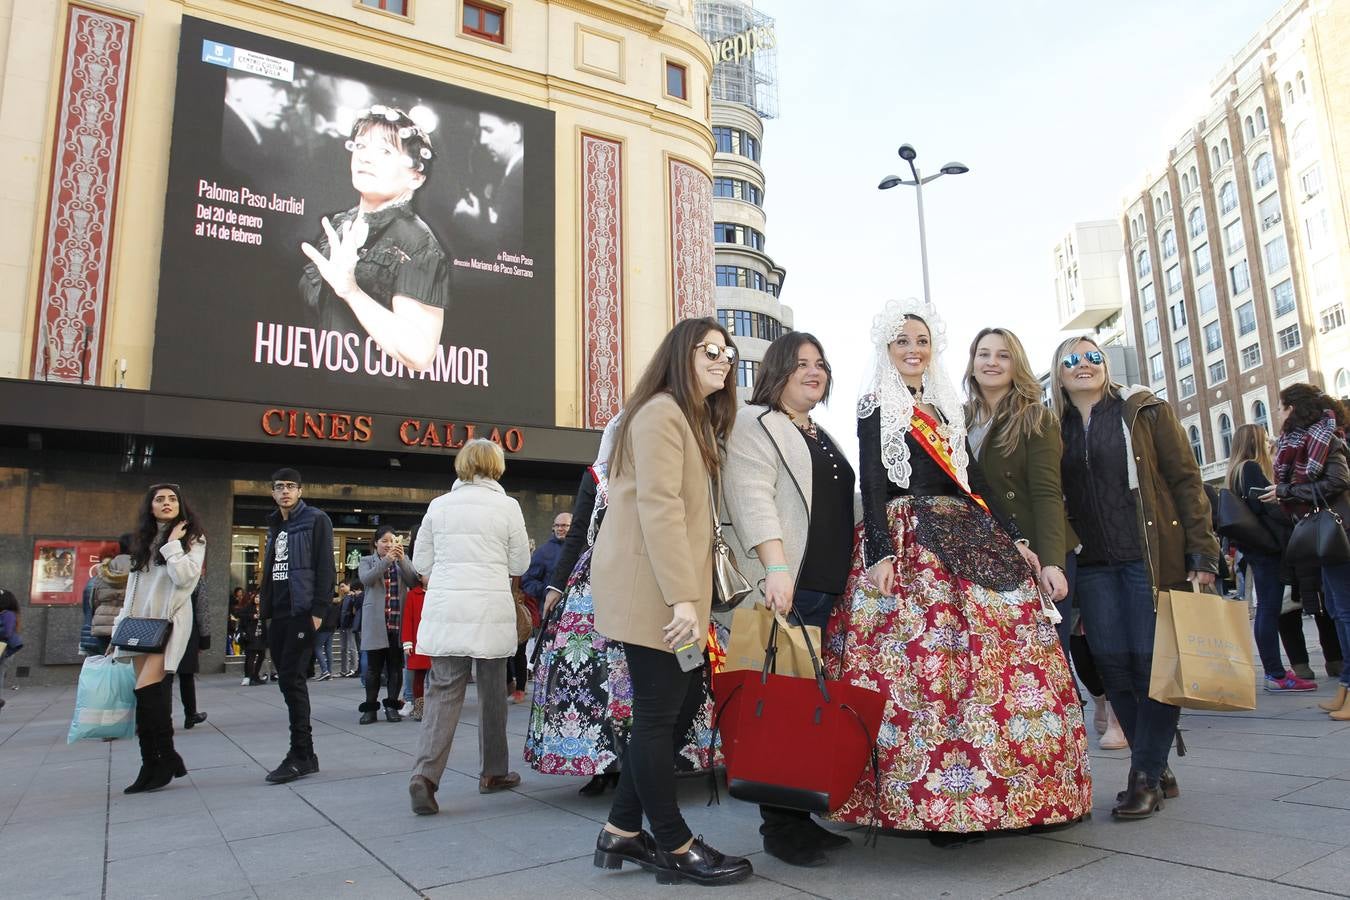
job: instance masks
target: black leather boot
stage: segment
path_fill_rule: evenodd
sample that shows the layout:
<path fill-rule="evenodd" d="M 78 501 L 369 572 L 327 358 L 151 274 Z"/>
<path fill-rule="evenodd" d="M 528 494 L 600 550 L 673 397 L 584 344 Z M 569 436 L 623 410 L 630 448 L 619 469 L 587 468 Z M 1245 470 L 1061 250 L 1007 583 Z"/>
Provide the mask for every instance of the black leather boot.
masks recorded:
<path fill-rule="evenodd" d="M 377 712 L 379 708 L 379 703 L 367 701 L 360 704 L 359 709 L 362 714 L 358 723 L 362 725 L 375 723 L 378 717 Z"/>
<path fill-rule="evenodd" d="M 715 886 L 737 883 L 749 877 L 753 872 L 752 864 L 746 859 L 725 854 L 707 845 L 700 836 L 694 839 L 689 850 L 683 853 L 666 852 L 657 848 L 658 867 L 655 878 L 659 884 L 677 884 L 687 880 L 706 886 Z"/>
<path fill-rule="evenodd" d="M 148 687 L 135 689 L 134 694 L 136 698 L 135 717 L 136 729 L 142 764 L 136 779 L 124 789 L 124 794 L 133 794 L 143 792 L 153 773 L 158 757 L 158 744 L 151 720 L 153 701 L 146 700 L 150 693 L 158 690 L 158 686 L 152 685 Z"/>
<path fill-rule="evenodd" d="M 1129 787 L 1123 800 L 1113 808 L 1112 814 L 1115 818 L 1128 820 L 1149 818 L 1164 807 L 1163 789 L 1158 782 L 1150 783 L 1146 773 L 1132 770 Z"/>
<path fill-rule="evenodd" d="M 1179 786 L 1176 777 L 1170 767 L 1164 767 L 1161 774 L 1160 783 L 1163 792 L 1163 796 L 1167 799 L 1174 799 L 1180 796 Z M 1117 804 L 1121 803 L 1125 798 L 1128 791 L 1122 791 L 1117 794 L 1116 798 Z"/>

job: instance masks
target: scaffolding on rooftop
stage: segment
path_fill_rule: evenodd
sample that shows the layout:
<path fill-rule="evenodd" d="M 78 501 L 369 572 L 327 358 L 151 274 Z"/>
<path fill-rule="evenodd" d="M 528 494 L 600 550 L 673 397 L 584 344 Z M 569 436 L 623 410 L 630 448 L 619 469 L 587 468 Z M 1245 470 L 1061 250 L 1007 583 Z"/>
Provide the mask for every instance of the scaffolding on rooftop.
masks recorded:
<path fill-rule="evenodd" d="M 776 47 L 758 49 L 737 61 L 719 60 L 715 66 L 711 92 L 714 101 L 737 103 L 749 107 L 763 119 L 778 117 L 778 107 Z M 711 45 L 758 28 L 773 30 L 774 20 L 754 9 L 751 4 L 740 0 L 699 0 L 696 5 L 700 33 Z"/>

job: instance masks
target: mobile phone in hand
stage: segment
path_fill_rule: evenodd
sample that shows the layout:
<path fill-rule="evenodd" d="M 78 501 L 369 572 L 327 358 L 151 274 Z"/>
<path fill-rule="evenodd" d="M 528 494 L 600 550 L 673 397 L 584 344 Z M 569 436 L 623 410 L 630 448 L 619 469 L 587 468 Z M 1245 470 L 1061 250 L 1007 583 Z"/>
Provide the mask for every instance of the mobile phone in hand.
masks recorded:
<path fill-rule="evenodd" d="M 1248 489 L 1247 494 L 1248 499 L 1253 500 L 1259 500 L 1261 496 L 1266 490 L 1266 488 L 1258 487 L 1252 487 Z"/>
<path fill-rule="evenodd" d="M 674 650 L 677 660 L 682 671 L 693 672 L 704 664 L 704 655 L 697 642 L 692 642 Z"/>

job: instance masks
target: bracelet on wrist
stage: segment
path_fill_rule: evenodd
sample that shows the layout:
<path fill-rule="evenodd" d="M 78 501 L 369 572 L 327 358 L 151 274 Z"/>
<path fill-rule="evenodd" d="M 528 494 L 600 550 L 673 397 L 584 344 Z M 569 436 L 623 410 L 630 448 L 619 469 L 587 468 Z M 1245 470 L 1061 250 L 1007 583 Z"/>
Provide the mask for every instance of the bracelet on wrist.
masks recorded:
<path fill-rule="evenodd" d="M 790 567 L 786 565 L 769 565 L 765 567 L 766 573 L 789 572 L 790 571 Z"/>

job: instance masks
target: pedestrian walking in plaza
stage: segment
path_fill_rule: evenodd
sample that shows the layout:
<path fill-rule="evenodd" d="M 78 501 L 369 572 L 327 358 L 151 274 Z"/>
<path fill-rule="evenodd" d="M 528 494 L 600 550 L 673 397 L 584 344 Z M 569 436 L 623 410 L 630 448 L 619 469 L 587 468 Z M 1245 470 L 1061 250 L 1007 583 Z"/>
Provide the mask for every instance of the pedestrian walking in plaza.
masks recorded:
<path fill-rule="evenodd" d="M 339 609 L 339 646 L 338 677 L 349 678 L 355 674 L 357 667 L 354 656 L 359 653 L 353 631 L 358 606 L 364 599 L 362 594 L 354 593 L 352 583 L 340 582 L 338 588 L 340 600 Z M 359 578 L 353 580 L 359 589 Z M 356 564 L 359 568 L 359 556 Z"/>
<path fill-rule="evenodd" d="M 112 630 L 112 625 L 123 603 L 127 578 L 130 570 L 130 558 L 128 553 L 132 537 L 131 533 L 123 533 L 118 540 L 118 553 L 112 557 L 101 561 L 97 571 L 88 584 L 86 591 L 86 621 L 81 630 L 81 649 L 87 655 L 102 655 L 107 653 Z"/>
<path fill-rule="evenodd" d="M 268 518 L 268 536 L 263 558 L 260 615 L 268 624 L 268 642 L 277 680 L 288 710 L 290 747 L 282 762 L 266 776 L 267 783 L 282 784 L 319 771 L 319 764 L 313 743 L 306 672 L 311 662 L 314 634 L 327 614 L 337 576 L 333 560 L 333 529 L 328 515 L 302 501 L 303 483 L 299 471 L 286 467 L 272 474 L 271 489 L 277 508 Z"/>
<path fill-rule="evenodd" d="M 971 466 L 961 404 L 941 358 L 945 329 L 927 302 L 889 301 L 871 327 L 874 360 L 857 405 L 863 527 L 843 601 L 837 605 L 826 632 L 827 660 L 832 673 L 852 683 L 876 686 L 886 699 L 876 774 L 868 772 L 833 816 L 836 820 L 926 833 L 933 845 L 953 846 L 986 832 L 1076 821 L 1091 810 L 1091 786 L 1081 709 L 1054 625 L 1054 607 L 1043 604 L 1036 581 L 1040 565 L 1017 521 L 986 503 L 990 491 L 979 466 Z"/>
<path fill-rule="evenodd" d="M 1278 507 L 1261 503 L 1256 497 L 1270 487 L 1273 472 L 1269 451 L 1269 439 L 1264 427 L 1254 424 L 1245 424 L 1238 427 L 1234 435 L 1225 486 L 1252 511 L 1270 542 L 1269 547 L 1249 546 L 1230 538 L 1239 548 L 1254 580 L 1257 604 L 1253 627 L 1257 649 L 1264 671 L 1265 690 L 1275 692 L 1305 692 L 1317 690 L 1316 682 L 1298 677 L 1291 669 L 1286 669 L 1281 659 L 1279 621 L 1286 591 L 1285 575 L 1281 557 L 1293 524 Z"/>
<path fill-rule="evenodd" d="M 4 707 L 6 701 L 3 695 L 5 684 L 5 678 L 10 658 L 23 647 L 21 613 L 17 597 L 9 591 L 0 587 L 0 645 L 4 645 L 0 650 L 0 710 Z"/>
<path fill-rule="evenodd" d="M 191 597 L 193 611 L 191 631 L 183 655 L 176 672 L 167 676 L 171 694 L 173 682 L 177 680 L 180 699 L 184 713 L 184 729 L 188 730 L 207 719 L 207 713 L 198 710 L 195 677 L 199 670 L 199 654 L 201 650 L 209 649 L 211 641 L 210 632 L 209 608 L 200 580 Z"/>
<path fill-rule="evenodd" d="M 416 637 L 425 600 L 424 580 L 419 575 L 419 583 L 407 591 L 400 629 L 401 645 L 403 650 L 405 671 L 411 684 L 412 721 L 421 722 L 424 717 L 424 699 L 426 678 L 431 666 L 430 657 L 416 652 Z"/>
<path fill-rule="evenodd" d="M 1345 436 L 1346 411 L 1339 402 L 1311 384 L 1295 383 L 1282 389 L 1279 396 L 1284 418 L 1273 464 L 1274 483 L 1259 496 L 1260 501 L 1266 503 L 1278 501 L 1285 512 L 1299 518 L 1326 503 L 1339 516 L 1343 527 L 1350 524 L 1350 467 Z M 1350 562 L 1321 562 L 1322 600 L 1339 636 L 1343 659 L 1350 654 Z M 1319 705 L 1338 721 L 1350 721 L 1350 666 L 1341 671 L 1335 697 Z"/>
<path fill-rule="evenodd" d="M 1214 584 L 1218 570 L 1219 544 L 1211 529 L 1211 513 L 1200 472 L 1185 435 L 1170 406 L 1142 387 L 1112 383 L 1107 358 L 1091 336 L 1063 341 L 1054 357 L 1057 386 L 1051 394 L 1064 444 L 1061 473 L 1070 522 L 1080 541 L 1076 589 L 1088 639 L 1109 700 L 1130 745 L 1131 766 L 1127 784 L 1112 812 L 1120 819 L 1147 819 L 1180 791 L 1167 762 L 1181 710 L 1148 697 L 1156 622 L 1155 591 Z"/>
<path fill-rule="evenodd" d="M 538 628 L 541 623 L 541 613 L 548 591 L 548 583 L 562 553 L 564 539 L 567 535 L 572 522 L 572 515 L 569 511 L 557 514 L 554 518 L 550 537 L 532 553 L 530 565 L 520 580 L 520 587 L 527 598 L 534 627 Z M 508 668 L 508 688 L 514 680 L 511 698 L 512 703 L 524 702 L 528 673 L 526 658 L 528 639 L 518 644 L 517 651 Z"/>
<path fill-rule="evenodd" d="M 833 375 L 819 340 L 811 334 L 793 331 L 780 336 L 769 346 L 760 365 L 750 403 L 739 411 L 727 445 L 724 496 L 733 529 L 726 534 L 741 558 L 741 569 L 752 584 L 763 584 L 763 604 L 784 615 L 794 609 L 803 624 L 820 627 L 822 635 L 837 601 L 846 588 L 853 551 L 855 473 L 835 438 L 813 420 L 812 411 L 830 397 Z M 761 832 L 765 852 L 793 866 L 816 866 L 826 862 L 824 851 L 850 845 L 847 837 L 817 825 L 807 812 L 761 804 Z"/>
<path fill-rule="evenodd" d="M 114 623 L 112 640 L 116 644 L 118 627 L 128 618 L 169 620 L 168 638 L 161 650 L 145 651 L 117 647 L 116 659 L 133 664 L 135 673 L 136 725 L 142 764 L 136 780 L 123 791 L 128 794 L 156 790 L 186 774 L 186 766 L 174 747 L 169 676 L 177 670 L 192 638 L 193 612 L 192 595 L 199 582 L 205 556 L 205 537 L 201 525 L 176 484 L 151 485 L 140 505 L 129 553 L 131 566 L 124 603 Z"/>
<path fill-rule="evenodd" d="M 240 685 L 256 686 L 264 683 L 261 669 L 267 650 L 266 622 L 261 618 L 259 606 L 260 600 L 256 593 L 246 595 L 244 604 L 240 608 L 238 614 L 238 632 L 240 645 L 244 655 L 244 675 Z"/>
<path fill-rule="evenodd" d="M 521 776 L 510 770 L 506 730 L 506 662 L 516 649 L 516 611 L 510 580 L 524 572 L 529 562 L 528 539 L 519 503 L 507 495 L 499 482 L 506 468 L 502 448 L 485 438 L 468 441 L 455 457 L 456 480 L 449 492 L 433 499 L 422 521 L 414 551 L 413 569 L 426 575 L 426 593 L 415 643 L 416 651 L 432 660 L 424 697 L 424 719 L 409 787 L 413 812 L 425 816 L 439 811 L 436 797 L 464 702 L 470 667 L 476 664 L 480 718 L 478 730 L 481 762 L 479 792 L 490 793 L 519 785 Z"/>
<path fill-rule="evenodd" d="M 691 726 L 703 704 L 704 665 L 689 671 L 675 651 L 687 647 L 690 659 L 703 652 L 708 638 L 713 578 L 712 539 L 712 480 L 722 469 L 721 450 L 734 424 L 736 404 L 735 347 L 725 329 L 713 318 L 682 320 L 666 335 L 627 401 L 609 465 L 608 502 L 605 525 L 596 539 L 591 568 L 596 630 L 610 640 L 622 642 L 632 686 L 633 723 L 615 800 L 595 845 L 594 864 L 613 869 L 627 861 L 655 871 L 658 881 L 671 883 L 689 880 L 708 885 L 730 884 L 748 877 L 753 870 L 748 860 L 723 854 L 692 834 L 680 811 L 675 792 L 675 740 Z M 643 830 L 644 814 L 653 832 Z"/>
<path fill-rule="evenodd" d="M 1061 440 L 1057 420 L 1042 403 L 1040 383 L 1033 373 L 1023 345 L 1014 333 L 1004 328 L 984 328 L 971 343 L 963 386 L 967 398 L 964 409 L 972 466 L 977 466 L 989 489 L 982 497 L 1007 520 L 1017 522 L 1042 566 L 1038 587 L 1056 606 L 1061 618 L 1056 628 L 1066 657 L 1072 660 L 1086 686 L 1090 682 L 1101 749 L 1122 749 L 1129 746 L 1095 676 L 1088 642 L 1082 637 L 1078 611 L 1073 597 L 1078 539 L 1067 522 L 1060 479 Z"/>
<path fill-rule="evenodd" d="M 331 603 L 315 635 L 315 654 L 319 667 L 319 672 L 316 680 L 325 681 L 333 678 L 332 667 L 332 643 L 334 633 L 337 629 L 341 613 L 341 604 L 342 594 L 340 590 Z"/>
<path fill-rule="evenodd" d="M 404 663 L 401 632 L 402 610 L 407 591 L 419 583 L 418 573 L 408 558 L 392 526 L 384 525 L 376 529 L 374 540 L 375 553 L 361 558 L 358 570 L 364 589 L 364 599 L 361 620 L 361 648 L 366 655 L 365 700 L 360 706 L 360 725 L 376 722 L 379 708 L 378 696 L 382 680 L 387 688 L 383 711 L 388 722 L 400 722 L 402 717 L 400 713 Z"/>

